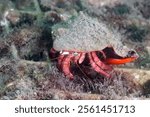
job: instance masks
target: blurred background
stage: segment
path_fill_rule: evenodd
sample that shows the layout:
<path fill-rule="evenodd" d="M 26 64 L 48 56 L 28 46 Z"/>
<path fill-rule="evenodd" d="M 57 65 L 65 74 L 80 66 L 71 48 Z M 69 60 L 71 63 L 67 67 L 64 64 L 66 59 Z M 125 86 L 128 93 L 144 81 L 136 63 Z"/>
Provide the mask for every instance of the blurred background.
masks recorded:
<path fill-rule="evenodd" d="M 148 99 L 150 96 L 150 26 L 150 0 L 0 0 L 0 99 Z M 135 49 L 139 55 L 139 58 L 135 62 L 120 66 L 115 68 L 120 71 L 114 74 L 114 79 L 105 79 L 97 74 L 93 76 L 95 78 L 87 78 L 83 75 L 76 75 L 73 81 L 68 80 L 57 68 L 56 62 L 49 59 L 49 51 L 53 44 L 54 38 L 53 31 L 54 27 L 61 28 L 61 23 L 71 20 L 78 16 L 80 10 L 92 17 L 104 22 L 116 30 L 124 37 L 123 42 L 125 44 L 129 47 Z"/>

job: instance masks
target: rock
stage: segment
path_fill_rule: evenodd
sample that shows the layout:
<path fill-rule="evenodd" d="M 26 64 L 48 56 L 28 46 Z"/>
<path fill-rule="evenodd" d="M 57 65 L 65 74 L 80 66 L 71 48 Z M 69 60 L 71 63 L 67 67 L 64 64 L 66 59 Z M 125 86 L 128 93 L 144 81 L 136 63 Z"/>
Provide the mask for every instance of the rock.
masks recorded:
<path fill-rule="evenodd" d="M 137 69 L 129 68 L 117 68 L 115 69 L 120 70 L 124 72 L 127 72 L 134 76 L 135 77 L 133 77 L 136 82 L 141 85 L 142 85 L 149 80 L 150 80 L 150 70 Z"/>
<path fill-rule="evenodd" d="M 27 56 L 27 60 L 28 59 L 34 55 L 39 54 L 44 50 L 44 46 L 42 49 L 42 44 L 40 44 L 40 42 L 42 35 L 42 30 L 39 28 L 35 26 L 29 27 L 31 26 L 24 26 L 14 31 L 7 37 L 6 37 L 9 42 L 9 44 L 13 43 L 16 47 L 17 50 L 20 58 L 25 59 L 26 59 Z"/>
<path fill-rule="evenodd" d="M 15 24 L 19 23 L 21 15 L 20 13 L 14 10 L 10 10 L 7 16 L 6 17 L 7 20 L 11 22 L 10 23 L 13 25 L 17 25 Z"/>
<path fill-rule="evenodd" d="M 1 40 L 0 38 L 0 58 L 3 56 L 7 55 L 9 51 L 9 46 L 2 41 Z"/>
<path fill-rule="evenodd" d="M 150 46 L 147 46 L 146 49 L 150 57 Z"/>

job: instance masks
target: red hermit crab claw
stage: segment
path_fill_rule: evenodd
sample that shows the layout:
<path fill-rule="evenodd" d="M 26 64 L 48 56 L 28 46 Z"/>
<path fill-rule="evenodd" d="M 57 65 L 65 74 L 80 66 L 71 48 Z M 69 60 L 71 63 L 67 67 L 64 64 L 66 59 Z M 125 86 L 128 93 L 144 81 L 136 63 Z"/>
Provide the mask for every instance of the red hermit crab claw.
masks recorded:
<path fill-rule="evenodd" d="M 105 60 L 103 62 L 107 63 L 105 64 L 110 64 L 114 65 L 123 64 L 135 61 L 139 56 L 136 52 L 135 50 L 128 51 L 127 55 L 124 57 L 120 56 L 117 54 L 115 52 L 113 48 L 107 48 L 103 50 L 106 51 L 104 52 L 108 54 L 109 52 L 109 54 Z"/>

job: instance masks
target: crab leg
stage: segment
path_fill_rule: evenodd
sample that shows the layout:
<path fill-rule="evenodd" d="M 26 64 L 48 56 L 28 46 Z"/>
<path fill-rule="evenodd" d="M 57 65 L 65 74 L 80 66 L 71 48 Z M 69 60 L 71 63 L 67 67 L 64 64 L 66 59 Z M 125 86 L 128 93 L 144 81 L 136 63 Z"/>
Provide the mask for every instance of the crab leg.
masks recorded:
<path fill-rule="evenodd" d="M 95 71 L 109 78 L 110 76 L 110 75 L 102 70 L 95 62 L 92 57 L 91 53 L 88 53 L 89 58 L 91 66 L 92 66 Z"/>
<path fill-rule="evenodd" d="M 85 54 L 87 53 L 81 53 L 79 60 L 79 64 L 80 64 L 84 61 L 85 57 Z"/>
<path fill-rule="evenodd" d="M 103 53 L 102 54 L 105 60 L 106 58 L 106 54 L 102 51 L 104 50 L 101 50 L 97 52 Z"/>
<path fill-rule="evenodd" d="M 82 54 L 79 54 L 75 56 L 74 57 L 73 61 L 77 64 L 78 61 L 81 55 Z"/>
<path fill-rule="evenodd" d="M 80 64 L 84 61 L 85 57 L 85 53 L 77 53 L 79 54 L 74 57 L 74 62 L 77 63 L 78 62 Z"/>
<path fill-rule="evenodd" d="M 91 52 L 91 56 L 92 56 L 94 62 L 100 67 L 104 70 L 112 70 L 112 68 L 110 66 L 106 65 L 100 60 L 96 54 L 96 52 Z"/>
<path fill-rule="evenodd" d="M 53 48 L 51 48 L 50 51 L 50 56 L 51 58 L 55 58 L 57 53 L 59 52 L 57 51 Z"/>
<path fill-rule="evenodd" d="M 62 70 L 65 75 L 71 79 L 73 79 L 73 75 L 70 71 L 70 63 L 73 56 L 74 55 L 67 55 L 63 60 L 61 66 Z"/>
<path fill-rule="evenodd" d="M 64 55 L 60 55 L 58 59 L 58 64 L 60 69 L 61 67 L 61 65 L 63 60 L 65 56 Z"/>

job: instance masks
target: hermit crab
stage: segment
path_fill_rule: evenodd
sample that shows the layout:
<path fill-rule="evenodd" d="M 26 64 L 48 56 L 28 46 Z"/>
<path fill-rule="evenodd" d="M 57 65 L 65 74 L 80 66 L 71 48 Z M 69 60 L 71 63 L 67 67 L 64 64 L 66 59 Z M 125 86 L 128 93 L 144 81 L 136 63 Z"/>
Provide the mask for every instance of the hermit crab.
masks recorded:
<path fill-rule="evenodd" d="M 77 64 L 82 64 L 86 59 L 86 61 L 91 67 L 93 69 L 97 72 L 105 77 L 106 77 L 110 78 L 111 76 L 109 72 L 113 69 L 110 65 L 111 64 L 124 64 L 136 60 L 138 57 L 137 53 L 133 50 L 127 47 L 122 43 L 122 39 L 120 33 L 109 27 L 103 22 L 93 18 L 82 12 L 80 12 L 78 16 L 72 20 L 68 21 L 67 24 L 67 28 L 58 28 L 56 31 L 56 28 L 53 32 L 54 38 L 53 48 L 51 48 L 50 53 L 51 55 L 56 57 L 57 54 L 58 58 L 58 65 L 59 67 L 62 71 L 68 78 L 73 79 L 74 75 L 71 73 L 70 66 L 72 63 Z"/>

